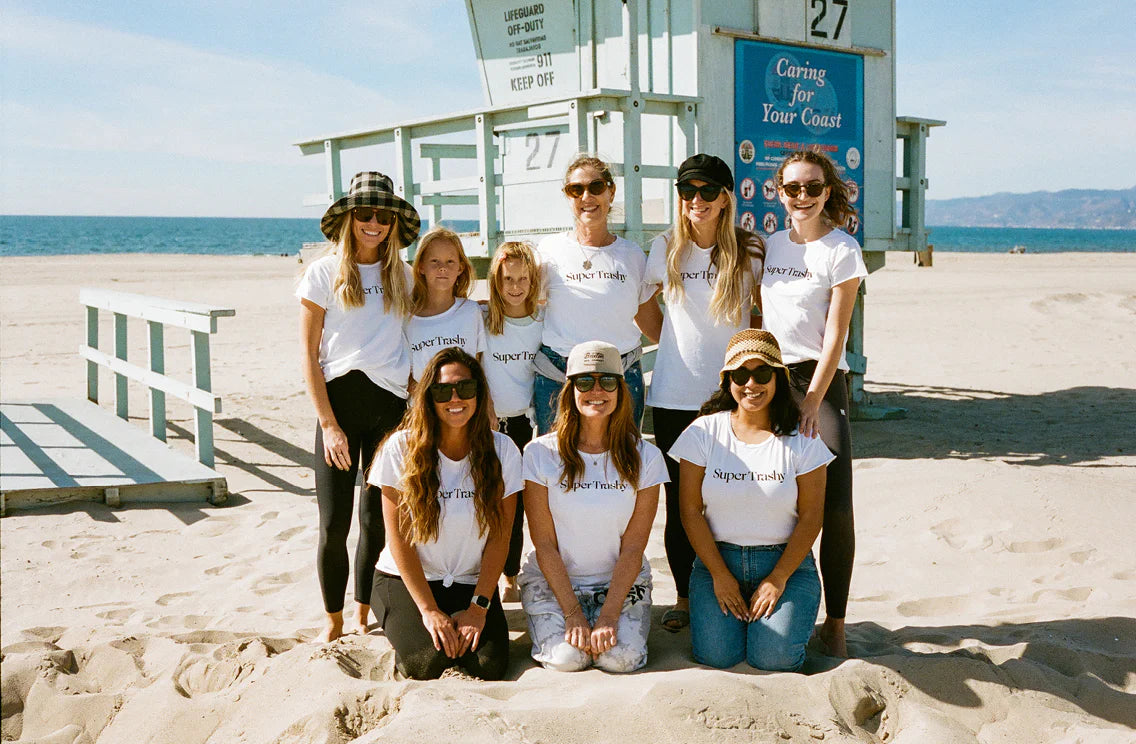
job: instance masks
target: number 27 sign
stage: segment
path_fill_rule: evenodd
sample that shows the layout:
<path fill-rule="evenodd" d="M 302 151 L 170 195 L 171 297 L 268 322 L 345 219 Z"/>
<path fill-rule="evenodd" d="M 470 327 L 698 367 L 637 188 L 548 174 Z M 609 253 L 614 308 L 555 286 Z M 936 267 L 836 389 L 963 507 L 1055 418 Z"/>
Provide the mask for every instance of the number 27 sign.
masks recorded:
<path fill-rule="evenodd" d="M 851 46 L 851 29 L 849 5 L 853 0 L 805 0 L 807 4 L 807 20 L 808 40 L 814 43 L 847 48 Z"/>

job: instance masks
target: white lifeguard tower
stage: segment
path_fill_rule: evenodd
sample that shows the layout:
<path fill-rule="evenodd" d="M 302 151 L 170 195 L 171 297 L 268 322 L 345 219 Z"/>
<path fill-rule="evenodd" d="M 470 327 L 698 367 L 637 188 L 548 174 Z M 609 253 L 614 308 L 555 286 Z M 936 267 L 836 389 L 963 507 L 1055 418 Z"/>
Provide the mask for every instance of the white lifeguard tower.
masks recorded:
<path fill-rule="evenodd" d="M 325 155 L 327 191 L 305 202 L 325 205 L 343 194 L 340 153 L 353 147 L 394 146 L 393 177 L 402 196 L 415 203 L 432 225 L 445 220 L 449 208 L 477 209 L 478 231 L 464 235 L 467 251 L 484 262 L 502 240 L 531 239 L 570 228 L 572 215 L 558 193 L 568 161 L 579 151 L 595 152 L 612 164 L 618 185 L 611 230 L 642 245 L 671 224 L 677 200 L 673 183 L 679 162 L 698 151 L 715 154 L 734 166 L 741 225 L 766 235 L 781 227 L 785 219 L 769 177 L 786 152 L 807 147 L 823 148 L 837 163 L 851 188 L 859 215 L 845 227 L 861 241 L 870 272 L 883 266 L 885 250 L 924 251 L 925 146 L 931 128 L 946 122 L 895 117 L 895 2 L 887 0 L 465 0 L 486 104 L 478 110 L 315 138 L 296 143 L 304 155 Z M 852 394 L 862 416 L 881 415 L 863 404 L 863 289 L 858 300 L 848 344 Z M 897 193 L 901 202 L 899 226 L 896 220 Z"/>

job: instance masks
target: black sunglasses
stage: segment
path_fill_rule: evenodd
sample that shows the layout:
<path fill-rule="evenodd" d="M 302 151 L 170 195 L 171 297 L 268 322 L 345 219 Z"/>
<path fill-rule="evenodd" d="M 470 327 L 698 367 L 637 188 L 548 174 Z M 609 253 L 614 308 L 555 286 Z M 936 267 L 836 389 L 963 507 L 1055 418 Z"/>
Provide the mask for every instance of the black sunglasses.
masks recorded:
<path fill-rule="evenodd" d="M 589 375 L 580 375 L 572 378 L 572 383 L 577 391 L 586 393 L 592 390 L 598 380 L 601 389 L 607 392 L 614 392 L 618 387 L 619 377 L 614 375 L 602 375 L 597 377 Z"/>
<path fill-rule="evenodd" d="M 389 225 L 393 223 L 395 219 L 394 213 L 388 210 L 373 208 L 361 208 L 353 208 L 353 215 L 355 220 L 362 223 L 368 223 L 375 217 L 380 225 Z"/>
<path fill-rule="evenodd" d="M 602 179 L 596 179 L 587 184 L 575 183 L 566 184 L 563 188 L 563 192 L 569 197 L 575 199 L 581 197 L 586 189 L 591 195 L 598 196 L 609 188 L 608 182 Z"/>
<path fill-rule="evenodd" d="M 434 383 L 429 386 L 429 391 L 434 402 L 437 403 L 444 403 L 449 402 L 452 398 L 452 394 L 456 390 L 459 399 L 466 400 L 474 398 L 477 394 L 478 388 L 478 380 L 470 378 L 454 383 Z"/>
<path fill-rule="evenodd" d="M 716 200 L 724 188 L 713 184 L 707 184 L 700 187 L 694 185 L 688 182 L 676 183 L 677 192 L 682 200 L 687 201 L 692 201 L 696 194 L 700 194 L 704 201 L 709 202 Z"/>
<path fill-rule="evenodd" d="M 773 378 L 775 371 L 774 367 L 767 365 L 763 365 L 752 369 L 748 369 L 744 367 L 739 367 L 730 371 L 729 376 L 733 383 L 739 386 L 743 386 L 752 378 L 759 384 L 766 384 Z"/>
<path fill-rule="evenodd" d="M 803 189 L 809 197 L 817 197 L 821 195 L 826 187 L 825 183 L 817 181 L 806 183 L 790 182 L 781 184 L 781 188 L 789 197 L 796 198 Z"/>

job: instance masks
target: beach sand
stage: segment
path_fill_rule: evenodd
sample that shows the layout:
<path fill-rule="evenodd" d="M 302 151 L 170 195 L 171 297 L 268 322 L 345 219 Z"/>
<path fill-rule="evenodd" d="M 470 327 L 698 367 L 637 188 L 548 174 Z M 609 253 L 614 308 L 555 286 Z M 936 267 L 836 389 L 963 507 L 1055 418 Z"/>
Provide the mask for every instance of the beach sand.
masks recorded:
<path fill-rule="evenodd" d="M 647 553 L 655 571 L 655 621 L 647 669 L 621 678 L 593 670 L 565 676 L 533 666 L 520 605 L 506 605 L 514 639 L 509 680 L 489 684 L 456 677 L 428 683 L 396 679 L 391 647 L 379 630 L 322 646 L 312 642 L 323 617 L 314 564 L 317 519 L 310 466 L 314 419 L 299 374 L 294 258 L 119 255 L 0 259 L 0 393 L 4 400 L 84 396 L 85 367 L 76 350 L 84 335 L 79 287 L 102 287 L 236 308 L 213 341 L 213 386 L 225 402 L 215 428 L 218 466 L 233 493 L 228 504 L 139 505 L 118 509 L 83 503 L 12 512 L 0 522 L 2 601 L 2 739 L 57 744 L 291 742 L 818 742 L 1134 742 L 1136 736 L 1136 433 L 1135 254 L 936 255 L 934 268 L 914 268 L 907 254 L 893 254 L 867 284 L 867 388 L 875 404 L 908 409 L 904 420 L 854 423 L 858 551 L 848 618 L 852 660 L 811 655 L 804 675 L 699 668 L 689 658 L 689 634 L 663 632 L 657 621 L 675 596 L 662 547 L 662 510 Z M 189 406 L 170 404 L 172 446 L 191 453 Z M 167 363 L 172 374 L 189 371 L 189 339 L 169 329 Z M 132 358 L 144 359 L 144 328 L 131 326 Z M 145 416 L 145 390 L 132 385 L 132 413 Z"/>

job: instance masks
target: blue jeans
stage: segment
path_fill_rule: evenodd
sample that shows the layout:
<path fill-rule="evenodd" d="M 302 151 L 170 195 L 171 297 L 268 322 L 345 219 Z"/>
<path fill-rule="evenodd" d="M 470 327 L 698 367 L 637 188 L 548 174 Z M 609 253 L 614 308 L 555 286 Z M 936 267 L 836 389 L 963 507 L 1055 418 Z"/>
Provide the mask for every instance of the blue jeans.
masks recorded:
<path fill-rule="evenodd" d="M 747 623 L 721 611 L 714 592 L 712 577 L 701 560 L 695 559 L 690 581 L 690 607 L 693 656 L 697 662 L 717 668 L 728 668 L 744 660 L 754 668 L 772 671 L 797 671 L 805 661 L 805 647 L 812 633 L 820 604 L 821 586 L 811 551 L 789 578 L 772 616 Z M 784 546 L 741 546 L 718 541 L 717 547 L 727 567 L 739 583 L 742 596 L 748 603 L 761 582 L 772 570 L 782 555 Z"/>
<path fill-rule="evenodd" d="M 534 376 L 534 405 L 536 422 L 539 434 L 545 434 L 549 432 L 556 417 L 557 407 L 557 400 L 563 385 L 538 373 Z M 624 378 L 631 395 L 633 406 L 633 414 L 637 428 L 641 428 L 644 405 L 644 386 L 641 362 L 637 361 L 625 371 Z M 538 352 L 544 354 L 558 370 L 566 371 L 567 359 L 543 344 Z"/>

